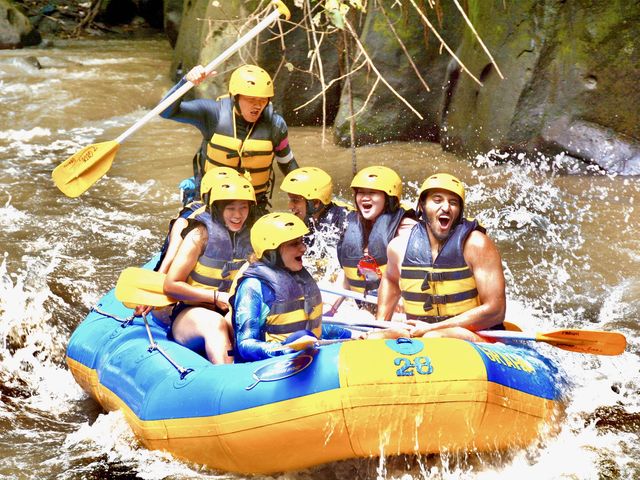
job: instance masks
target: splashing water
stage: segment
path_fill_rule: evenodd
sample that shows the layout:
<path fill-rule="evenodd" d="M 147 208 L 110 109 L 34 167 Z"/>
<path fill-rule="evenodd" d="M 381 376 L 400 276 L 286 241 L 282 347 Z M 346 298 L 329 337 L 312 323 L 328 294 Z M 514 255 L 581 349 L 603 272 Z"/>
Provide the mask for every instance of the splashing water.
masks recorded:
<path fill-rule="evenodd" d="M 138 42 L 100 41 L 0 55 L 0 88 L 8 113 L 0 133 L 0 254 L 0 478 L 52 478 L 239 479 L 243 476 L 209 471 L 140 447 L 120 413 L 105 414 L 78 388 L 64 364 L 64 349 L 74 327 L 113 284 L 122 268 L 144 263 L 160 247 L 169 220 L 178 207 L 177 183 L 190 174 L 190 159 L 200 143 L 198 134 L 169 122 L 151 122 L 142 133 L 126 142 L 106 177 L 79 199 L 63 198 L 49 180 L 52 168 L 84 145 L 116 136 L 158 101 L 170 84 L 158 73 L 169 69 L 169 48 L 159 40 Z M 546 344 L 535 347 L 561 365 L 568 374 L 567 405 L 561 422 L 528 449 L 490 454 L 444 452 L 434 456 L 360 459 L 334 463 L 310 470 L 260 478 L 287 480 L 328 479 L 391 479 L 606 478 L 634 478 L 640 476 L 639 380 L 640 240 L 637 235 L 640 184 L 637 179 L 609 176 L 561 155 L 551 160 L 516 155 L 515 163 L 506 163 L 507 156 L 497 153 L 478 157 L 471 163 L 441 152 L 437 145 L 416 143 L 380 145 L 361 150 L 360 169 L 373 161 L 395 168 L 405 180 L 403 202 L 412 207 L 421 181 L 435 171 L 449 171 L 464 180 L 467 188 L 466 215 L 479 218 L 501 253 L 507 281 L 508 317 L 527 328 L 540 331 L 562 327 L 622 330 L 630 343 L 625 354 L 618 357 L 589 356 L 562 351 Z M 306 128 L 289 131 L 296 157 L 331 171 L 337 189 L 349 193 L 351 153 L 336 147 L 320 147 L 318 130 Z M 338 270 L 333 237 L 319 238 L 307 255 L 307 267 L 321 280 L 333 280 Z M 44 69 L 25 67 L 25 55 L 37 55 Z M 357 315 L 357 305 L 345 301 L 338 315 Z M 285 200 L 274 195 L 275 208 L 284 209 Z"/>

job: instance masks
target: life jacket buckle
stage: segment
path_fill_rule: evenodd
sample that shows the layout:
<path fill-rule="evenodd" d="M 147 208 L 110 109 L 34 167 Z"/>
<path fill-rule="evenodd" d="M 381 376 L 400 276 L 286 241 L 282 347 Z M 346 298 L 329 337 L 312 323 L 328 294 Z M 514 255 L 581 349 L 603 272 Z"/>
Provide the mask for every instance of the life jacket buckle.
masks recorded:
<path fill-rule="evenodd" d="M 426 274 L 423 282 L 421 286 L 421 290 L 424 291 L 428 291 L 431 289 L 430 282 L 432 277 L 431 276 L 431 272 L 426 272 Z"/>
<path fill-rule="evenodd" d="M 431 296 L 429 296 L 423 305 L 423 308 L 425 312 L 433 310 L 433 300 Z"/>

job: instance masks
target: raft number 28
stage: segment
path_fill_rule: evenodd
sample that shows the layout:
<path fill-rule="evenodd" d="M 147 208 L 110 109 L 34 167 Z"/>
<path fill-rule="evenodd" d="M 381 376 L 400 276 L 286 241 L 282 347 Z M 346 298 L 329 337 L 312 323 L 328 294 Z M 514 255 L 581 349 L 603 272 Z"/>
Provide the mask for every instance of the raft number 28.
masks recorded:
<path fill-rule="evenodd" d="M 401 357 L 395 358 L 394 363 L 395 365 L 401 367 L 396 372 L 396 376 L 414 376 L 414 371 L 421 375 L 427 375 L 433 373 L 433 367 L 429 357 L 423 356 L 418 356 L 413 359 L 405 357 Z"/>

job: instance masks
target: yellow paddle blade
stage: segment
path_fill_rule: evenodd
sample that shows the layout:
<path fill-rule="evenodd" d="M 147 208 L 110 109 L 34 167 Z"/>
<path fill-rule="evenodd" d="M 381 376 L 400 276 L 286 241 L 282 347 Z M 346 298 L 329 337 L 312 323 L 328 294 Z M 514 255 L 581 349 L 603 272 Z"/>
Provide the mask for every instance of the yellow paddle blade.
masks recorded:
<path fill-rule="evenodd" d="M 622 333 L 594 330 L 566 329 L 549 332 L 536 334 L 536 340 L 548 343 L 565 350 L 582 353 L 606 355 L 618 355 L 624 352 L 626 345 L 626 338 Z"/>
<path fill-rule="evenodd" d="M 80 150 L 56 167 L 52 173 L 52 178 L 56 186 L 66 195 L 73 198 L 77 197 L 86 191 L 102 177 L 107 173 L 120 146 L 116 141 L 109 141 L 90 145 Z"/>
<path fill-rule="evenodd" d="M 116 298 L 127 306 L 144 305 L 158 307 L 166 306 L 177 302 L 178 301 L 164 294 L 163 289 L 165 274 L 146 269 L 135 267 L 128 267 L 120 275 L 117 282 L 115 292 Z"/>

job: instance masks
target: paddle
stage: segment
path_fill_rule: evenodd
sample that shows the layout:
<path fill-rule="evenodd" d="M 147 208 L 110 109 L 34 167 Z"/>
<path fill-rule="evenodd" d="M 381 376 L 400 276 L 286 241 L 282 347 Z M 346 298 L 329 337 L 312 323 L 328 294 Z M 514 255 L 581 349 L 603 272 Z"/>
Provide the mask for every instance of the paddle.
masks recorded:
<path fill-rule="evenodd" d="M 144 305 L 156 307 L 163 307 L 177 302 L 178 301 L 165 295 L 163 291 L 163 286 L 166 275 L 162 273 L 137 267 L 127 267 L 120 275 L 116 284 L 115 293 L 116 298 L 129 308 L 133 308 L 138 305 Z"/>
<path fill-rule="evenodd" d="M 626 345 L 626 339 L 624 335 L 618 332 L 612 332 L 597 330 L 569 329 L 560 329 L 548 332 L 530 333 L 506 330 L 485 330 L 474 332 L 483 337 L 499 340 L 534 341 L 547 343 L 562 349 L 574 352 L 603 355 L 618 355 L 624 352 Z M 165 274 L 137 267 L 129 267 L 122 272 L 117 282 L 115 294 L 117 299 L 129 307 L 137 305 L 146 305 L 160 307 L 177 302 L 163 293 L 163 286 Z M 347 327 L 396 328 L 406 328 L 406 324 L 399 322 L 368 320 L 370 321 L 342 322 L 330 318 L 330 323 Z M 299 348 L 309 348 L 303 346 Z"/>
<path fill-rule="evenodd" d="M 612 332 L 597 330 L 567 329 L 561 329 L 553 331 L 533 334 L 524 332 L 502 331 L 478 331 L 477 334 L 487 338 L 502 340 L 532 341 L 548 343 L 554 346 L 568 351 L 600 355 L 618 355 L 624 352 L 626 345 L 626 339 L 624 335 L 618 332 Z"/>
<path fill-rule="evenodd" d="M 193 87 L 193 83 L 187 81 L 184 85 L 170 95 L 122 134 L 114 140 L 90 145 L 82 149 L 74 154 L 55 168 L 52 173 L 52 178 L 56 186 L 67 196 L 74 198 L 82 194 L 107 173 L 122 142 L 158 114 L 163 111 Z M 209 73 L 241 48 L 282 15 L 289 19 L 290 13 L 287 7 L 279 0 L 273 0 L 272 4 L 276 9 L 267 16 L 236 42 L 205 67 L 205 71 Z"/>
<path fill-rule="evenodd" d="M 561 329 L 548 332 L 529 333 L 517 331 L 501 330 L 488 330 L 476 331 L 475 333 L 485 338 L 500 340 L 532 341 L 548 343 L 556 347 L 573 352 L 612 356 L 622 354 L 626 347 L 626 339 L 624 335 L 618 332 L 612 332 L 597 330 L 571 329 Z M 346 322 L 331 319 L 326 322 L 349 328 L 350 326 L 357 327 L 386 328 L 392 327 L 406 328 L 406 325 L 398 322 L 376 321 L 368 321 Z"/>

